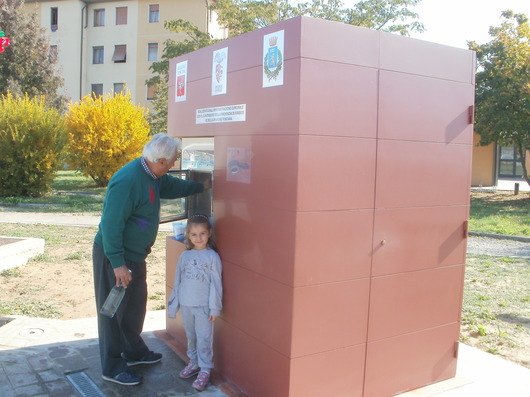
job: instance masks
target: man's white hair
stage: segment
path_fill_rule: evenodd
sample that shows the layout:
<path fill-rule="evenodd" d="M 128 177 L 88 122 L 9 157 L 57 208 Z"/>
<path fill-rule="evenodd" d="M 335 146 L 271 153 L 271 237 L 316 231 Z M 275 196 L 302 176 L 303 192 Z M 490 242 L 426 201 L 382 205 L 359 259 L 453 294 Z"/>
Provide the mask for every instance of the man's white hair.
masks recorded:
<path fill-rule="evenodd" d="M 146 144 L 143 150 L 143 157 L 147 160 L 155 163 L 161 159 L 171 159 L 180 148 L 180 141 L 177 140 L 163 133 L 159 133 L 154 135 L 150 141 Z"/>

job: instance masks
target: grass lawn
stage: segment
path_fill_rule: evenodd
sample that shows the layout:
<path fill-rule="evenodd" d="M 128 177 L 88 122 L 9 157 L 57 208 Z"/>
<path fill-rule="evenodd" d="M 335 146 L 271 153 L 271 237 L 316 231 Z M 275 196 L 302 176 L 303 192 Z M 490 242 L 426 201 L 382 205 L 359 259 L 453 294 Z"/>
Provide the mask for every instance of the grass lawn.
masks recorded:
<path fill-rule="evenodd" d="M 466 266 L 461 333 L 460 338 L 462 342 L 493 354 L 497 354 L 512 361 L 530 368 L 530 288 L 530 260 L 517 258 L 502 258 L 474 255 L 468 255 Z"/>
<path fill-rule="evenodd" d="M 11 224 L 4 224 L 4 234 L 12 236 L 41 237 L 46 239 L 46 253 L 30 261 L 29 266 L 4 272 L 0 276 L 0 314 L 21 314 L 46 317 L 73 318 L 77 316 L 94 316 L 91 268 L 91 243 L 95 230 L 89 229 L 38 225 L 34 226 Z M 530 367 L 530 262 L 524 259 L 500 258 L 470 255 L 467 259 L 462 318 L 461 341 L 491 353 L 498 354 L 512 361 Z M 60 171 L 53 184 L 51 194 L 38 199 L 22 198 L 0 198 L 1 206 L 19 211 L 93 213 L 98 215 L 101 211 L 105 189 L 96 187 L 89 179 L 72 171 Z M 470 231 L 530 236 L 530 193 L 521 193 L 517 196 L 506 192 L 488 193 L 471 192 Z M 160 235 L 151 255 L 149 280 L 151 293 L 148 303 L 148 310 L 164 308 L 164 289 L 159 286 L 165 285 L 164 252 L 164 236 Z M 33 271 L 43 271 L 38 277 Z"/>
<path fill-rule="evenodd" d="M 52 191 L 46 196 L 39 198 L 32 198 L 14 197 L 0 198 L 0 206 L 12 210 L 30 212 L 54 212 L 77 213 L 100 214 L 102 209 L 105 188 L 99 188 L 88 178 L 75 171 L 59 171 L 52 185 Z M 530 237 L 530 193 L 522 192 L 518 195 L 508 192 L 499 191 L 494 193 L 479 192 L 471 191 L 471 204 L 469 226 L 469 231 L 513 235 Z M 172 208 L 170 212 L 175 212 Z"/>
<path fill-rule="evenodd" d="M 0 272 L 0 317 L 5 314 L 35 317 L 68 319 L 94 317 L 96 316 L 92 269 L 92 246 L 97 227 L 75 227 L 37 224 L 36 225 L 1 223 L 2 234 L 13 237 L 36 237 L 45 239 L 44 253 L 30 259 L 26 265 Z M 148 310 L 157 310 L 165 308 L 165 237 L 169 232 L 159 232 L 157 240 L 152 248 L 152 252 L 147 261 L 148 281 Z"/>
<path fill-rule="evenodd" d="M 15 237 L 40 237 L 46 240 L 45 253 L 33 259 L 25 266 L 0 273 L 0 314 L 21 314 L 30 316 L 68 319 L 96 316 L 92 280 L 91 246 L 96 229 L 41 225 L 3 224 L 3 234 Z M 497 355 L 530 368 L 530 264 L 530 260 L 469 255 L 467 259 L 460 340 L 464 343 Z M 165 234 L 161 232 L 148 259 L 148 310 L 156 310 L 165 308 Z"/>
<path fill-rule="evenodd" d="M 51 192 L 44 196 L 38 198 L 22 197 L 0 197 L 0 206 L 22 212 L 51 212 L 80 213 L 97 214 L 101 213 L 105 191 L 105 188 L 98 187 L 88 178 L 75 171 L 59 171 L 51 186 Z"/>
<path fill-rule="evenodd" d="M 45 196 L 37 198 L 21 197 L 8 197 L 0 198 L 0 211 L 4 208 L 5 210 L 22 212 L 74 213 L 76 214 L 97 215 L 101 215 L 106 188 L 102 187 L 97 187 L 93 181 L 77 172 L 73 171 L 59 171 L 51 186 L 52 191 Z M 180 214 L 185 204 L 184 199 L 169 200 L 161 199 L 161 216 Z"/>
<path fill-rule="evenodd" d="M 476 192 L 471 192 L 471 204 L 469 226 L 470 231 L 499 234 L 530 237 L 530 193 L 524 192 L 515 195 L 510 192 L 499 191 L 494 193 Z"/>

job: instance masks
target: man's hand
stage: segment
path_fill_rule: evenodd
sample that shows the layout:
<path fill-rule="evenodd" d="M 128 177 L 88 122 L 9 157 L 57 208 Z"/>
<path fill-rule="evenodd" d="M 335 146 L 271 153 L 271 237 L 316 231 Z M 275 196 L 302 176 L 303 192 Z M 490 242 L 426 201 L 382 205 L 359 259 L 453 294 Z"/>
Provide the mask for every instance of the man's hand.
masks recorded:
<path fill-rule="evenodd" d="M 123 285 L 126 289 L 128 285 L 132 280 L 132 276 L 130 271 L 127 266 L 123 265 L 123 266 L 117 268 L 113 268 L 116 279 L 116 286 L 119 286 L 121 281 L 122 286 Z"/>
<path fill-rule="evenodd" d="M 212 181 L 210 177 L 203 182 L 203 187 L 205 191 L 211 189 L 212 187 Z"/>

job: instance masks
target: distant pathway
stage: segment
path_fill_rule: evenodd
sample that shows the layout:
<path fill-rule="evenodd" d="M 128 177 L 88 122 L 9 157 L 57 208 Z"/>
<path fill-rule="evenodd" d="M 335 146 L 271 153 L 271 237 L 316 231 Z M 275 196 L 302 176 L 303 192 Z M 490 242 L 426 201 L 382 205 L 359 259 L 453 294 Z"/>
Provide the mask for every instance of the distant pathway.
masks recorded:
<path fill-rule="evenodd" d="M 83 215 L 56 213 L 44 213 L 12 212 L 0 211 L 0 223 L 44 224 L 69 226 L 84 227 L 98 227 L 101 216 Z M 503 239 L 469 236 L 467 250 L 468 254 L 478 254 L 496 256 L 506 256 L 527 258 L 530 259 L 530 242 L 513 241 L 508 239 Z M 159 231 L 172 232 L 172 223 L 161 224 Z"/>
<path fill-rule="evenodd" d="M 42 224 L 81 227 L 98 227 L 100 220 L 100 216 L 88 215 L 67 214 L 63 213 L 42 213 L 20 212 L 9 212 L 4 210 L 0 210 L 0 223 Z M 159 231 L 172 231 L 172 223 L 166 223 L 160 225 Z M 0 235 L 2 234 L 0 230 Z"/>
<path fill-rule="evenodd" d="M 468 241 L 467 254 L 485 255 L 507 257 L 517 257 L 530 259 L 530 242 L 515 241 L 508 239 L 502 239 L 485 237 L 469 236 Z"/>
<path fill-rule="evenodd" d="M 40 224 L 59 225 L 89 227 L 99 225 L 100 216 L 70 214 L 58 213 L 42 213 L 20 212 L 12 212 L 0 211 L 0 223 L 10 223 L 33 224 Z"/>

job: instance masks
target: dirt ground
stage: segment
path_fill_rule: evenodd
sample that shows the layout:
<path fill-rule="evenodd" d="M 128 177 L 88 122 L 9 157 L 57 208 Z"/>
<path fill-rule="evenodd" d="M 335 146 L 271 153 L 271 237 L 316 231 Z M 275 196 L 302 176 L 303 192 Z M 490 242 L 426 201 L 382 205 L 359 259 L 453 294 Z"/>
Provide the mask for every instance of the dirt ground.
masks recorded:
<path fill-rule="evenodd" d="M 4 272 L 0 276 L 0 307 L 11 307 L 10 311 L 35 317 L 51 317 L 63 319 L 83 318 L 96 316 L 92 272 L 91 249 L 96 228 L 85 228 L 54 226 L 1 224 L 0 234 L 15 237 L 40 237 L 46 239 L 45 253 L 29 261 L 26 265 Z M 147 310 L 157 310 L 165 308 L 166 303 L 165 290 L 165 238 L 170 233 L 160 233 L 147 262 L 148 298 Z M 509 360 L 530 368 L 530 338 L 527 333 L 521 333 L 521 340 L 517 340 L 517 348 L 506 343 L 496 353 Z M 466 338 L 465 343 L 485 350 L 484 346 L 478 345 L 472 333 L 462 330 Z"/>
<path fill-rule="evenodd" d="M 530 261 L 524 258 L 492 257 L 477 255 L 468 255 L 466 262 L 466 271 L 460 340 L 466 344 L 487 352 L 495 354 L 521 365 L 530 368 L 530 297 L 528 287 L 530 280 Z"/>
<path fill-rule="evenodd" d="M 478 198 L 483 199 L 490 202 L 506 202 L 522 200 L 526 200 L 530 199 L 530 192 L 521 192 L 517 195 L 515 195 L 510 191 L 487 191 L 486 189 L 482 191 L 477 189 L 478 190 L 473 190 L 470 194 L 472 198 Z"/>
<path fill-rule="evenodd" d="M 15 237 L 35 237 L 46 238 L 45 253 L 5 276 L 0 276 L 0 300 L 14 302 L 30 301 L 33 306 L 19 308 L 27 311 L 32 315 L 38 314 L 39 309 L 46 315 L 46 305 L 52 311 L 57 311 L 55 316 L 62 319 L 70 319 L 96 316 L 92 275 L 91 249 L 96 228 L 63 227 L 59 226 L 0 224 L 0 235 Z M 165 307 L 165 238 L 169 233 L 160 233 L 147 262 L 148 272 L 148 310 L 156 310 Z M 528 199 L 528 194 L 513 195 L 507 192 L 504 198 L 502 193 L 472 192 L 472 196 L 487 198 L 492 201 L 512 199 Z"/>
<path fill-rule="evenodd" d="M 19 233 L 25 237 L 44 237 L 46 241 L 44 254 L 30 260 L 26 265 L 4 272 L 0 278 L 0 298 L 3 303 L 9 302 L 18 314 L 65 319 L 83 318 L 96 316 L 91 255 L 93 238 L 97 229 L 93 228 L 59 227 L 35 225 L 21 225 L 1 224 L 2 234 L 12 236 Z M 170 233 L 160 233 L 147 262 L 148 298 L 147 310 L 157 310 L 165 307 L 165 236 Z"/>
<path fill-rule="evenodd" d="M 464 327 L 461 331 L 461 341 L 465 344 L 476 348 L 499 356 L 505 359 L 530 369 L 530 335 L 528 332 L 528 321 L 526 327 L 526 331 L 521 329 L 516 338 L 504 333 L 504 331 L 490 327 L 486 327 L 484 332 L 487 332 L 488 338 L 488 342 L 483 342 L 483 338 L 476 330 L 472 330 Z M 505 321 L 513 321 L 524 322 L 525 319 L 506 319 Z"/>

